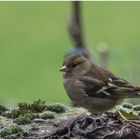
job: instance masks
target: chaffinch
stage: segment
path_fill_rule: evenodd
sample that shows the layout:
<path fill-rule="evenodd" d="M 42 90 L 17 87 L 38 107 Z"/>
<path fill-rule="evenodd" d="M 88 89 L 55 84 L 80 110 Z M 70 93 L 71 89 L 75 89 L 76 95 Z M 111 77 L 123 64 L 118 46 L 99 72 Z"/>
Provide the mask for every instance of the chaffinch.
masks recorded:
<path fill-rule="evenodd" d="M 112 108 L 125 98 L 135 98 L 140 97 L 140 87 L 134 86 L 125 80 L 118 77 L 117 77 L 109 71 L 102 68 L 94 64 L 88 59 L 86 57 L 79 55 L 75 54 L 67 57 L 66 58 L 61 69 L 59 70 L 63 72 L 64 86 L 66 91 L 68 95 L 74 103 L 89 110 L 90 112 L 95 113 L 103 112 L 108 110 Z"/>

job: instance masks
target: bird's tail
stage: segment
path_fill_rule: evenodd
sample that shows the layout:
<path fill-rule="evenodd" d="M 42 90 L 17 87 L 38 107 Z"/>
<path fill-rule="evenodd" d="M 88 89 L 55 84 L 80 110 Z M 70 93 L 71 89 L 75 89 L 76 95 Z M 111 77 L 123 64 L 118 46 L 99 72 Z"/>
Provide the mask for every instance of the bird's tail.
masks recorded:
<path fill-rule="evenodd" d="M 119 97 L 130 98 L 140 98 L 140 87 L 127 88 L 125 87 L 122 87 L 114 89 L 114 91 L 115 95 Z"/>
<path fill-rule="evenodd" d="M 134 94 L 134 99 L 136 97 L 140 97 L 140 87 L 135 87 Z"/>
<path fill-rule="evenodd" d="M 140 87 L 136 87 L 133 89 L 135 90 L 129 93 L 127 98 L 140 98 Z"/>

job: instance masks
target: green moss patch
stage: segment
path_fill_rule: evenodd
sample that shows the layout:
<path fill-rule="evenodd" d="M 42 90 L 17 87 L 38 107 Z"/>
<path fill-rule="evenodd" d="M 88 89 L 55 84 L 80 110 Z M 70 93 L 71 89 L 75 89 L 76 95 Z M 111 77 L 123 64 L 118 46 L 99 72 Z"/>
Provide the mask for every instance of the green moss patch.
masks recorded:
<path fill-rule="evenodd" d="M 55 118 L 54 113 L 50 112 L 46 112 L 48 113 L 41 114 L 40 117 L 40 118 L 45 119 L 54 119 Z"/>
<path fill-rule="evenodd" d="M 15 122 L 19 125 L 22 125 L 31 123 L 31 121 L 35 118 L 39 118 L 39 115 L 38 114 L 28 113 L 26 114 L 21 115 L 17 118 L 16 118 Z"/>
<path fill-rule="evenodd" d="M 46 108 L 45 101 L 43 101 L 39 99 L 40 100 L 35 101 L 31 104 L 23 103 L 19 103 L 18 106 L 20 110 L 29 110 L 35 113 L 40 112 L 41 112 Z"/>
<path fill-rule="evenodd" d="M 56 103 L 58 104 L 48 105 L 46 108 L 46 110 L 52 111 L 58 113 L 64 113 L 66 111 L 66 107 L 64 105 L 60 104 Z"/>
<path fill-rule="evenodd" d="M 24 132 L 24 131 L 21 127 L 17 126 L 11 126 L 4 129 L 4 130 L 0 132 L 0 136 L 3 137 L 14 134 L 20 134 Z"/>
<path fill-rule="evenodd" d="M 12 111 L 5 114 L 6 117 L 16 119 L 14 118 L 18 118 L 21 114 L 22 115 L 30 113 L 37 113 L 41 112 L 46 109 L 45 101 L 43 101 L 39 99 L 40 100 L 35 101 L 32 103 L 31 104 L 27 103 L 19 103 L 17 109 L 12 110 Z"/>

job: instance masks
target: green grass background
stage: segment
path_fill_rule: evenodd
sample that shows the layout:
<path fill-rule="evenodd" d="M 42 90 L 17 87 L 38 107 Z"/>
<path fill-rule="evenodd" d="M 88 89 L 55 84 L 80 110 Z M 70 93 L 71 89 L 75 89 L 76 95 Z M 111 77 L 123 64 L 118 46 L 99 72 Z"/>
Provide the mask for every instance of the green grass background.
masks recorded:
<path fill-rule="evenodd" d="M 65 54 L 73 45 L 67 31 L 67 28 L 71 13 L 71 2 L 0 2 L 0 102 L 8 105 L 12 105 L 20 101 L 31 101 L 40 98 L 49 103 L 58 102 L 69 104 L 69 100 L 64 90 L 62 83 L 62 75 L 59 71 Z M 105 42 L 108 44 L 110 55 L 109 67 L 112 72 L 130 81 L 135 84 L 140 84 L 140 2 L 82 2 L 83 25 L 84 27 L 86 42 L 89 49 L 93 55 L 96 62 L 98 62 L 98 56 L 97 45 L 101 42 Z"/>

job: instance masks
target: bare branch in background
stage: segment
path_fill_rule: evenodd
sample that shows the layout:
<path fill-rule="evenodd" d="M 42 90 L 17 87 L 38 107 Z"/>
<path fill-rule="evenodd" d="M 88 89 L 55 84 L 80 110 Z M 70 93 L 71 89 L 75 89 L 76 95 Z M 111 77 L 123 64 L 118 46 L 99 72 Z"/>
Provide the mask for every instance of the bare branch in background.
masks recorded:
<path fill-rule="evenodd" d="M 72 18 L 71 22 L 69 26 L 69 30 L 70 36 L 71 36 L 75 46 L 74 46 L 77 51 L 78 52 L 87 57 L 88 58 L 90 58 L 90 54 L 88 50 L 87 49 L 85 42 L 85 40 L 83 36 L 82 22 L 81 17 L 81 2 L 79 1 L 73 1 L 72 4 L 72 9 L 73 7 L 72 12 L 73 12 L 72 14 Z"/>

